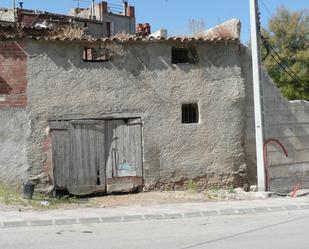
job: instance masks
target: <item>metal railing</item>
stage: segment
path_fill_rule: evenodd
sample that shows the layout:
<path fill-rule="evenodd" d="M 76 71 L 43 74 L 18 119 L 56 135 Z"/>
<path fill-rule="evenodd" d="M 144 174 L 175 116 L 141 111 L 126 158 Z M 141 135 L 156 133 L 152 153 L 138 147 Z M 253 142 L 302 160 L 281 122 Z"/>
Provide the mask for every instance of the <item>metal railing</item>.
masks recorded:
<path fill-rule="evenodd" d="M 124 6 L 120 4 L 112 4 L 108 3 L 108 12 L 116 14 L 123 14 L 124 12 Z M 91 1 L 92 0 L 72 0 L 76 2 L 77 2 L 77 5 L 78 9 L 80 7 L 80 3 L 89 3 L 90 5 Z"/>
<path fill-rule="evenodd" d="M 120 14 L 124 12 L 124 9 L 123 5 L 115 4 L 108 4 L 108 12 L 114 13 L 116 14 Z"/>

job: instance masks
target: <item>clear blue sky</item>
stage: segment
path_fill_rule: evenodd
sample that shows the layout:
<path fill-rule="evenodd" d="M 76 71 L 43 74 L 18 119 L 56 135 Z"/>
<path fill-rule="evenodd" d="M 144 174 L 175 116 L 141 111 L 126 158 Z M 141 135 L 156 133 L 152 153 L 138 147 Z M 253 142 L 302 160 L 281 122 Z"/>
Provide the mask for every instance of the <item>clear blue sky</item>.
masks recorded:
<path fill-rule="evenodd" d="M 129 0 L 130 4 L 135 6 L 136 10 L 137 22 L 148 22 L 152 25 L 152 30 L 156 30 L 160 28 L 167 28 L 170 35 L 180 35 L 189 33 L 189 20 L 193 19 L 197 20 L 204 19 L 207 28 L 214 26 L 222 22 L 235 17 L 240 19 L 242 23 L 242 39 L 245 43 L 249 38 L 249 0 L 193 0 L 189 1 L 181 0 Z M 24 2 L 24 7 L 28 9 L 46 10 L 46 11 L 66 14 L 70 8 L 77 6 L 77 2 L 73 0 L 19 0 Z M 293 10 L 297 10 L 309 8 L 309 0 L 263 0 L 267 7 L 272 14 L 277 8 L 282 5 Z M 259 0 L 262 20 L 262 25 L 266 26 L 269 15 L 261 1 Z M 0 0 L 0 7 L 9 7 L 12 1 L 10 0 Z M 89 5 L 90 0 L 80 0 L 80 6 L 85 7 Z M 121 4 L 123 0 L 106 0 L 110 3 L 117 4 Z"/>

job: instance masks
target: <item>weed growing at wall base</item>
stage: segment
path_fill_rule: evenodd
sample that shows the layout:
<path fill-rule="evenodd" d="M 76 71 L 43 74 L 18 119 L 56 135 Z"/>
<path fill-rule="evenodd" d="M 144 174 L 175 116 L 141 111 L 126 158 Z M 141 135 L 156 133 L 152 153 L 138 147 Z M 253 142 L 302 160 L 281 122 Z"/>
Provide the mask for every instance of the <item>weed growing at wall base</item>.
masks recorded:
<path fill-rule="evenodd" d="M 87 199 L 80 199 L 76 197 L 72 196 L 65 196 L 53 197 L 44 195 L 39 193 L 35 193 L 32 200 L 24 199 L 19 191 L 15 189 L 4 184 L 0 183 L 0 205 L 15 206 L 23 207 L 26 209 L 50 209 L 57 208 L 61 205 L 70 204 L 77 204 L 84 203 L 88 201 Z"/>
<path fill-rule="evenodd" d="M 13 188 L 0 183 L 0 204 L 11 205 L 27 205 L 27 201 L 23 199 L 19 193 Z"/>
<path fill-rule="evenodd" d="M 193 180 L 189 180 L 185 185 L 187 190 L 194 192 L 196 192 L 198 189 L 198 184 L 197 182 Z"/>

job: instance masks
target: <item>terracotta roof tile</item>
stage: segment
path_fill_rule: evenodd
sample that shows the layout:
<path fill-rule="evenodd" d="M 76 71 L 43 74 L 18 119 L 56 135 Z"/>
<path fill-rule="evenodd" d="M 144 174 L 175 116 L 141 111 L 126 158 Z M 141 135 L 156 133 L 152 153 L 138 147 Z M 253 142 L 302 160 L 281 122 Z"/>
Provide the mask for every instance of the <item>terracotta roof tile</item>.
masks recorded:
<path fill-rule="evenodd" d="M 207 38 L 199 37 L 170 37 L 166 38 L 162 37 L 155 37 L 157 38 L 151 36 L 145 37 L 136 36 L 132 35 L 124 35 L 111 37 L 95 38 L 87 37 L 78 39 L 74 38 L 65 37 L 61 38 L 53 36 L 50 32 L 53 30 L 49 29 L 44 29 L 31 26 L 26 26 L 19 28 L 20 32 L 16 32 L 15 28 L 14 23 L 8 23 L 4 25 L 0 24 L 0 39 L 20 39 L 24 38 L 29 39 L 51 41 L 58 41 L 81 42 L 95 43 L 104 42 L 115 42 L 119 43 L 134 42 L 179 42 L 183 43 L 196 42 L 206 42 L 229 41 L 239 41 L 239 38 L 229 38 L 217 37 L 213 38 L 205 37 Z"/>

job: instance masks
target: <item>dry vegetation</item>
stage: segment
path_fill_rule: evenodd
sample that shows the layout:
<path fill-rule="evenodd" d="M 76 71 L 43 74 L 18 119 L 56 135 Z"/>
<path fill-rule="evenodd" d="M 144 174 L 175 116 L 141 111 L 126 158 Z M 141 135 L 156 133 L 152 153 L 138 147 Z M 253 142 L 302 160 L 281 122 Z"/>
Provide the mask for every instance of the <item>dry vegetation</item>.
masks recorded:
<path fill-rule="evenodd" d="M 112 43 L 107 43 L 100 45 L 106 49 L 108 49 L 114 55 L 122 56 L 126 53 L 123 45 L 119 44 L 118 44 L 115 42 L 110 42 Z M 126 41 L 131 38 L 136 38 L 136 36 L 134 35 L 122 32 L 123 33 L 118 33 L 111 37 L 109 38 L 112 39 L 117 39 L 120 43 Z"/>
<path fill-rule="evenodd" d="M 179 191 L 145 192 L 134 194 L 113 195 L 92 197 L 90 198 L 79 198 L 71 196 L 51 197 L 38 194 L 35 194 L 32 200 L 23 199 L 21 195 L 17 192 L 15 190 L 9 189 L 0 185 L 0 211 L 18 210 L 22 211 L 33 210 L 42 210 L 62 208 L 63 209 L 71 209 L 92 207 L 95 208 L 113 208 L 123 206 L 137 205 L 148 206 L 164 204 L 198 202 L 208 202 L 230 200 L 248 200 L 262 198 L 257 196 L 255 192 L 246 192 L 241 189 L 234 189 L 232 186 L 225 190 L 224 189 L 214 188 L 199 192 L 197 184 L 193 181 L 189 181 L 186 186 L 187 190 Z"/>
<path fill-rule="evenodd" d="M 84 29 L 80 27 L 64 26 L 52 32 L 51 37 L 55 39 L 72 39 L 70 40 L 77 39 L 91 39 L 91 36 L 85 34 Z"/>
<path fill-rule="evenodd" d="M 92 37 L 84 32 L 84 29 L 80 27 L 65 26 L 54 31 L 53 31 L 51 36 L 54 38 L 65 39 L 63 38 L 74 39 L 91 39 Z M 110 38 L 110 39 L 114 39 L 114 38 L 120 41 L 125 41 L 131 38 L 135 38 L 136 36 L 134 35 L 122 32 L 123 33 L 118 33 L 111 37 Z"/>
<path fill-rule="evenodd" d="M 193 19 L 189 19 L 189 30 L 192 35 L 190 37 L 196 38 L 209 39 L 217 39 L 215 38 L 229 39 L 236 38 L 234 37 L 238 35 L 235 32 L 228 27 L 220 25 L 206 31 L 206 27 L 204 19 L 197 20 Z"/>
<path fill-rule="evenodd" d="M 194 35 L 195 38 L 212 39 L 220 38 L 225 39 L 231 39 L 235 38 L 235 34 L 228 28 L 223 26 L 219 26 L 208 32 L 200 32 Z"/>
<path fill-rule="evenodd" d="M 110 38 L 115 38 L 119 40 L 120 41 L 125 41 L 131 38 L 135 38 L 137 36 L 135 35 L 134 35 L 122 32 L 123 33 L 118 33 L 116 34 L 112 37 Z"/>

